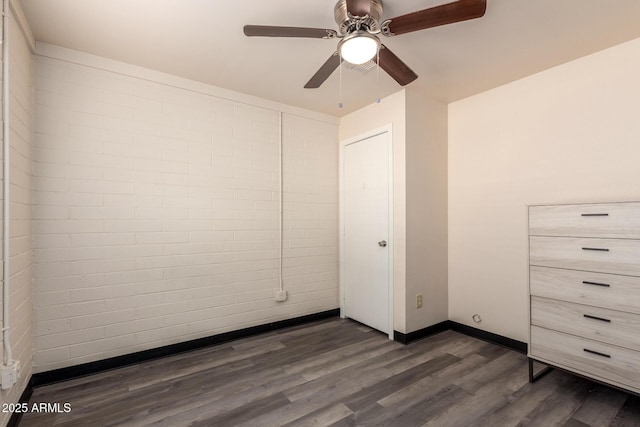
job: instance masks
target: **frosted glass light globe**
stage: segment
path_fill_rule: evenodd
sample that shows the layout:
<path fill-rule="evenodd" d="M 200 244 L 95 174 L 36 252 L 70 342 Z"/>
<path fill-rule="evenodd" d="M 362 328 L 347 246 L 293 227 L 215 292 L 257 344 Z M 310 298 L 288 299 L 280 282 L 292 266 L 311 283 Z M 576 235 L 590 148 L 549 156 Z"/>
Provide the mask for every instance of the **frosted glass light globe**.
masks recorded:
<path fill-rule="evenodd" d="M 352 64 L 358 65 L 366 63 L 375 57 L 378 51 L 380 43 L 378 39 L 374 36 L 365 31 L 356 31 L 343 39 L 339 45 L 339 53 L 344 60 Z"/>

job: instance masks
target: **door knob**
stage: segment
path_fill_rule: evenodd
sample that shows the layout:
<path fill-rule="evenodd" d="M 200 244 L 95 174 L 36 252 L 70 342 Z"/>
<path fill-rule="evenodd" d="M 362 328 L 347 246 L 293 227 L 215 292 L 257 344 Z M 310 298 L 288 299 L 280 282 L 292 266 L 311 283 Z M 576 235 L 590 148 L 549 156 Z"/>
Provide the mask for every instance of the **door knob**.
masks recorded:
<path fill-rule="evenodd" d="M 379 241 L 378 244 L 380 247 L 385 247 L 387 246 L 387 242 L 384 240 L 381 241 Z"/>

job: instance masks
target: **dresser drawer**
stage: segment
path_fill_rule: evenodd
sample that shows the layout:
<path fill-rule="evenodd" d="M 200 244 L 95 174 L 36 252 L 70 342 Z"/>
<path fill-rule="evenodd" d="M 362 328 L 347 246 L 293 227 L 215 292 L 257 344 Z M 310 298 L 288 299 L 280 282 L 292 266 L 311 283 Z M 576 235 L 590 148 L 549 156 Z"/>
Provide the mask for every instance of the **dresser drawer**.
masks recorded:
<path fill-rule="evenodd" d="M 542 206 L 529 206 L 529 229 L 531 235 L 582 237 L 625 238 L 640 239 L 640 202 L 625 203 L 589 204 Z"/>
<path fill-rule="evenodd" d="M 601 307 L 640 314 L 640 277 L 625 276 L 570 270 L 531 266 L 530 271 L 530 291 L 531 295 L 567 301 L 576 303 Z"/>
<path fill-rule="evenodd" d="M 575 335 L 586 338 L 640 351 L 640 315 L 549 299 L 536 297 L 531 297 L 531 323 L 534 325 Z"/>
<path fill-rule="evenodd" d="M 635 351 L 606 344 L 538 327 L 531 326 L 531 344 L 530 353 L 532 357 L 536 357 L 565 368 L 590 376 L 614 382 L 631 387 L 637 390 L 640 389 L 640 353 Z"/>
<path fill-rule="evenodd" d="M 616 239 L 601 239 L 530 236 L 530 265 L 581 270 L 617 274 L 640 276 L 640 240 Z"/>

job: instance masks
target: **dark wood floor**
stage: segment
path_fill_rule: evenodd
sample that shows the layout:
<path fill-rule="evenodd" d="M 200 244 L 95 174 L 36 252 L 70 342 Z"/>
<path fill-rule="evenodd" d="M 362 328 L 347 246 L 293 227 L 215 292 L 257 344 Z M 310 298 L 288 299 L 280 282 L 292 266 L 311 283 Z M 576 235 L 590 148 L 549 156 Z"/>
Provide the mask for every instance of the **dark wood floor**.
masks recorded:
<path fill-rule="evenodd" d="M 69 402 L 73 409 L 67 414 L 25 414 L 20 426 L 236 426 L 351 426 L 355 425 L 392 426 L 568 426 L 640 426 L 640 398 L 558 371 L 552 372 L 534 384 L 528 384 L 526 356 L 452 331 L 444 332 L 405 346 L 389 340 L 385 335 L 348 320 L 331 319 L 322 322 L 291 328 L 222 345 L 36 389 L 30 402 Z"/>

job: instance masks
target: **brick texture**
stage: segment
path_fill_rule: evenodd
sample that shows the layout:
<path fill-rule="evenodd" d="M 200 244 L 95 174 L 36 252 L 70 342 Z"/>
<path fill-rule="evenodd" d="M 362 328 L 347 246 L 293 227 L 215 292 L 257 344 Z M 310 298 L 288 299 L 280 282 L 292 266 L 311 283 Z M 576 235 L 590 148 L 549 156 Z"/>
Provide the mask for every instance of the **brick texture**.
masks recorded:
<path fill-rule="evenodd" d="M 9 291 L 10 315 L 10 333 L 13 359 L 20 362 L 20 373 L 18 381 L 11 389 L 0 391 L 0 402 L 7 403 L 17 402 L 31 376 L 32 368 L 32 229 L 31 221 L 32 149 L 32 99 L 31 95 L 32 73 L 31 52 L 12 16 L 10 30 L 9 75 L 10 97 L 10 196 L 10 287 Z M 0 425 L 6 425 L 11 414 L 3 411 L 0 415 Z M 2 348 L 2 336 L 0 332 L 0 348 Z M 2 293 L 0 293 L 0 308 L 2 304 Z M 0 264 L 0 280 L 2 276 L 2 268 Z M 4 213 L 0 207 L 0 217 Z M 0 158 L 4 155 L 0 149 Z"/>
<path fill-rule="evenodd" d="M 283 280 L 290 299 L 282 304 L 274 301 L 274 291 L 279 287 L 280 112 L 49 58 L 35 56 L 35 107 L 33 161 L 34 334 L 34 370 L 38 372 L 110 357 L 338 307 L 337 258 L 337 169 L 338 159 L 337 126 L 290 114 L 282 114 L 284 211 Z"/>

